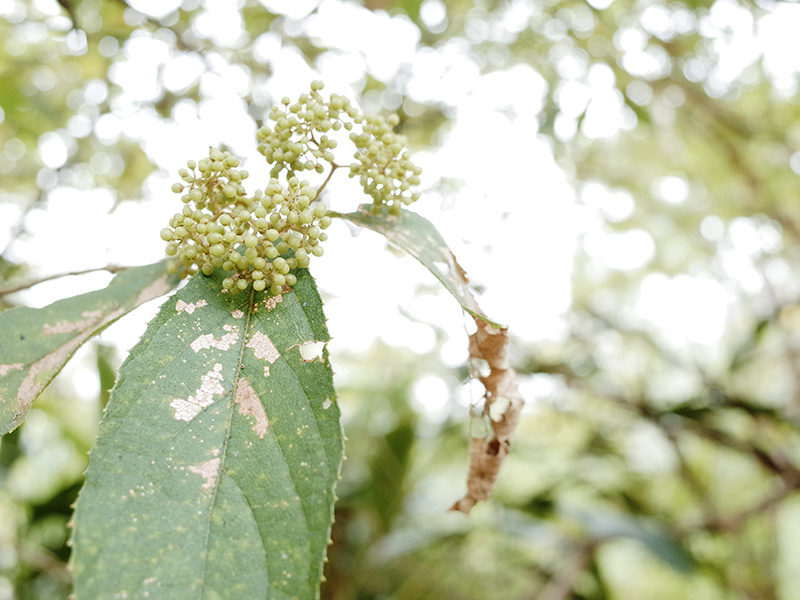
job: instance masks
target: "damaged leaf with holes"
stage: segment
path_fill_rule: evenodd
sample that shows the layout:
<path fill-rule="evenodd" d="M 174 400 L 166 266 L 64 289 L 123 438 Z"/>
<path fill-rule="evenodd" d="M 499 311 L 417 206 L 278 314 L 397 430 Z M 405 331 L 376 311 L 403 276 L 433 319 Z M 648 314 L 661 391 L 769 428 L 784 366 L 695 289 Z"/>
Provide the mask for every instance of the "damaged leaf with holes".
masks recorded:
<path fill-rule="evenodd" d="M 120 370 L 87 471 L 87 480 L 76 507 L 73 563 L 76 600 L 102 598 L 317 599 L 333 514 L 334 492 L 344 450 L 326 343 L 329 339 L 318 291 L 308 271 L 300 270 L 296 287 L 276 296 L 253 291 L 236 295 L 222 291 L 222 274 L 196 276 L 166 302 Z"/>

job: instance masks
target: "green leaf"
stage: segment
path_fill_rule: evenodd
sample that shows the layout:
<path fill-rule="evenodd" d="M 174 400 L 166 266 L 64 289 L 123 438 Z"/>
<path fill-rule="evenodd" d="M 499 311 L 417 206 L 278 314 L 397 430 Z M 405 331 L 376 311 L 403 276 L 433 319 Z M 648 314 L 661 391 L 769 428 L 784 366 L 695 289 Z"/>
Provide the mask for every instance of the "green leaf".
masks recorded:
<path fill-rule="evenodd" d="M 332 521 L 335 487 L 344 449 L 326 345 L 329 338 L 319 295 L 312 277 L 303 269 L 293 290 L 277 296 L 251 291 L 232 296 L 221 289 L 222 273 L 195 276 L 166 303 L 122 366 L 92 454 L 75 515 L 73 567 L 77 600 L 104 598 L 195 599 L 316 599 Z"/>
<path fill-rule="evenodd" d="M 564 515 L 580 523 L 593 538 L 598 539 L 630 538 L 638 541 L 657 558 L 679 572 L 688 573 L 695 569 L 696 563 L 691 554 L 684 548 L 679 539 L 671 534 L 658 524 L 650 520 L 622 513 L 613 513 L 601 510 L 592 510 L 572 508 L 567 508 L 562 511 Z"/>
<path fill-rule="evenodd" d="M 110 324 L 147 301 L 167 293 L 177 285 L 179 279 L 167 275 L 165 262 L 123 270 L 104 289 L 61 300 L 40 309 L 21 307 L 0 312 L 0 434 L 4 434 L 16 428 L 28 414 L 32 403 L 57 374 L 80 346 Z"/>
<path fill-rule="evenodd" d="M 422 216 L 407 210 L 402 210 L 399 216 L 390 216 L 385 206 L 380 214 L 372 214 L 369 209 L 371 205 L 362 205 L 359 211 L 351 213 L 334 213 L 333 215 L 379 233 L 423 264 L 444 286 L 447 290 L 461 305 L 472 316 L 483 320 L 498 328 L 502 326 L 488 318 L 478 306 L 469 288 L 465 272 L 458 263 L 453 254 L 434 225 Z"/>

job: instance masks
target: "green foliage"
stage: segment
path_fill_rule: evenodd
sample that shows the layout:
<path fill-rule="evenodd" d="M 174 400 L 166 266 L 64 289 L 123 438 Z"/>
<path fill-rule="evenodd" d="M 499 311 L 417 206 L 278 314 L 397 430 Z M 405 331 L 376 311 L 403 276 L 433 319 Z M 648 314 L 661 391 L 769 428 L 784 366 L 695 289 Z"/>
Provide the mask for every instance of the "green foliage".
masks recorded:
<path fill-rule="evenodd" d="M 222 271 L 210 277 L 198 275 L 166 302 L 120 370 L 119 378 L 103 420 L 76 511 L 73 566 L 77 598 L 123 597 L 178 598 L 314 598 L 318 587 L 331 524 L 335 486 L 343 453 L 338 407 L 325 345 L 329 339 L 320 299 L 312 278 L 301 270 L 294 290 L 277 296 L 255 292 L 235 296 L 224 291 Z"/>
<path fill-rule="evenodd" d="M 443 512 L 463 485 L 466 439 L 462 416 L 468 370 L 442 366 L 441 356 L 452 356 L 451 333 L 412 310 L 408 327 L 423 327 L 436 342 L 421 354 L 378 344 L 369 350 L 335 357 L 349 441 L 323 598 L 557 598 L 578 600 L 719 598 L 797 600 L 799 555 L 797 377 L 798 292 L 797 133 L 796 72 L 778 72 L 767 44 L 737 76 L 731 42 L 766 31 L 795 7 L 784 2 L 617 0 L 611 3 L 444 0 L 372 0 L 362 3 L 321 3 L 303 20 L 271 12 L 255 0 L 240 3 L 242 34 L 221 44 L 206 25 L 211 3 L 186 4 L 162 18 L 146 18 L 122 2 L 70 2 L 76 21 L 88 31 L 85 52 L 66 42 L 71 19 L 45 3 L 7 2 L 0 22 L 1 204 L 20 208 L 11 239 L 24 241 L 32 212 L 56 189 L 104 187 L 121 199 L 135 199 L 151 169 L 152 149 L 130 132 L 114 135 L 107 126 L 132 107 L 166 125 L 180 112 L 210 105 L 212 80 L 230 66 L 248 82 L 236 89 L 259 130 L 276 102 L 269 92 L 295 63 L 281 64 L 288 51 L 323 71 L 354 57 L 317 34 L 313 21 L 332 5 L 346 4 L 358 17 L 411 24 L 420 37 L 413 61 L 389 75 L 370 68 L 351 82 L 363 105 L 392 107 L 400 116 L 394 131 L 417 149 L 452 144 L 448 132 L 470 116 L 452 99 L 452 73 L 473 73 L 472 86 L 455 91 L 470 97 L 498 94 L 480 117 L 493 124 L 514 122 L 513 136 L 534 145 L 545 139 L 575 195 L 570 221 L 577 229 L 568 309 L 553 321 L 551 335 L 513 339 L 512 359 L 535 409 L 525 414 L 492 503 L 477 507 L 468 521 Z M 65 524 L 84 463 L 77 459 L 93 443 L 98 404 L 58 380 L 38 399 L 27 422 L 3 438 L 0 450 L 0 591 L 25 600 L 64 599 L 70 591 Z M 200 59 L 203 72 L 181 86 L 165 86 L 167 69 L 159 66 L 153 96 L 132 103 L 115 79 L 129 57 L 131 39 L 157 44 L 169 58 Z M 507 150 L 506 140 L 484 145 L 478 125 L 470 134 L 481 172 L 490 171 L 498 187 L 511 178 L 519 206 L 538 203 L 561 210 L 539 179 L 539 163 L 521 161 Z M 518 298 L 549 295 L 533 273 L 551 259 L 547 250 L 522 252 L 512 263 L 494 263 Z M 631 231 L 652 241 L 652 257 L 633 269 L 608 265 L 596 240 L 621 240 Z M 704 301 L 716 289 L 729 316 L 714 343 L 674 343 L 703 313 Z M 402 222 L 392 243 L 420 248 L 419 231 L 407 218 L 358 211 L 345 217 L 375 230 Z M 543 81 L 519 104 L 507 104 L 490 77 L 531 73 Z M 638 311 L 642 295 L 697 281 L 644 321 Z M 422 262 L 469 308 L 446 256 L 424 253 Z M 43 133 L 65 139 L 68 160 L 59 167 L 43 166 L 38 150 Z M 492 190 L 474 217 L 485 223 L 471 248 L 514 241 L 492 232 Z M 600 104 L 619 103 L 623 126 L 610 136 L 593 134 Z M 436 189 L 450 209 L 459 212 L 475 193 L 443 177 Z M 26 267 L 18 246 L 0 256 L 0 280 L 22 276 Z M 449 402 L 430 412 L 417 398 L 432 380 Z M 440 64 L 443 87 L 428 95 L 417 72 Z M 505 223 L 512 227 L 520 217 L 512 208 Z M 677 182 L 683 195 L 663 194 Z M 366 316 L 355 327 L 374 327 Z M 20 301 L 4 294 L 4 307 Z"/>
<path fill-rule="evenodd" d="M 90 338 L 121 317 L 145 302 L 164 294 L 177 284 L 177 278 L 168 276 L 166 262 L 160 262 L 152 265 L 125 270 L 114 278 L 109 286 L 102 290 L 58 301 L 42 309 L 21 307 L 0 313 L 0 432 L 6 433 L 16 428 L 26 416 L 33 402 L 58 373 L 76 350 Z"/>

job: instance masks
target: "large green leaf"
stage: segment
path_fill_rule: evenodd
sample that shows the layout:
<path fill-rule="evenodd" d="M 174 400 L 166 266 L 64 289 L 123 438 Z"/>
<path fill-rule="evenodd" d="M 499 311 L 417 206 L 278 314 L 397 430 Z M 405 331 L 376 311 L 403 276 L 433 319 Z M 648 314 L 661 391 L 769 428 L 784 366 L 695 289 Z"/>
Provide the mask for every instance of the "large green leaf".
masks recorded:
<path fill-rule="evenodd" d="M 167 293 L 177 285 L 179 278 L 167 276 L 166 261 L 124 270 L 104 289 L 61 300 L 40 309 L 21 307 L 0 312 L 0 434 L 7 433 L 17 427 L 28 413 L 34 400 L 52 380 L 78 348 L 90 338 L 119 318 L 145 302 Z"/>
<path fill-rule="evenodd" d="M 313 599 L 317 596 L 332 520 L 334 493 L 343 453 L 343 443 L 325 342 L 329 340 L 321 301 L 311 275 L 301 270 L 294 290 L 275 296 L 251 291 L 234 296 L 221 290 L 222 274 L 196 276 L 166 302 L 124 364 L 104 417 L 76 509 L 73 562 L 76 600 L 106 598 L 193 599 Z"/>
<path fill-rule="evenodd" d="M 439 232 L 432 223 L 423 217 L 410 211 L 404 210 L 397 216 L 390 215 L 385 207 L 379 214 L 373 214 L 370 210 L 371 205 L 362 205 L 359 211 L 351 213 L 333 213 L 338 217 L 348 220 L 355 224 L 372 230 L 382 235 L 423 264 L 443 285 L 447 290 L 461 305 L 471 315 L 499 328 L 501 325 L 488 318 L 477 304 L 469 288 L 466 274 L 459 264 Z"/>

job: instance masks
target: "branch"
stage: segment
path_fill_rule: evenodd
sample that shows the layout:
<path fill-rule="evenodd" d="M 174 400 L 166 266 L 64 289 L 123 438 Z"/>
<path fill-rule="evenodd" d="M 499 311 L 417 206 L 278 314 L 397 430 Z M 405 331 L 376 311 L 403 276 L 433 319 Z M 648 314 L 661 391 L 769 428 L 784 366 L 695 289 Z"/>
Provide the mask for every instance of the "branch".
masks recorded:
<path fill-rule="evenodd" d="M 50 275 L 42 278 L 21 283 L 9 286 L 4 288 L 0 288 L 0 297 L 26 289 L 30 288 L 42 283 L 64 277 L 81 275 L 99 271 L 107 271 L 113 274 L 129 269 L 130 267 L 115 265 L 111 264 L 103 267 L 94 268 L 80 271 L 76 271 Z"/>

